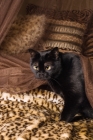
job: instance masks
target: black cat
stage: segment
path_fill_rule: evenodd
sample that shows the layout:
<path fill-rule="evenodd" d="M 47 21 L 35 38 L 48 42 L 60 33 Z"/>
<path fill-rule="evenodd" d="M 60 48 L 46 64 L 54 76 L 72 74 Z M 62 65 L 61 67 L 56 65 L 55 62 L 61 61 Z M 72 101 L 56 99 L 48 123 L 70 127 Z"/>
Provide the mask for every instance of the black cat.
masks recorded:
<path fill-rule="evenodd" d="M 50 86 L 54 92 L 58 94 L 63 98 L 64 98 L 65 102 L 64 108 L 61 114 L 61 120 L 68 121 L 66 122 L 71 122 L 76 114 L 79 113 L 81 113 L 84 117 L 89 118 L 93 118 L 93 109 L 90 105 L 86 96 L 85 89 L 84 77 L 82 67 L 81 61 L 79 55 L 72 53 L 63 53 L 59 52 L 58 48 L 56 47 L 53 49 L 39 52 L 32 49 L 29 49 L 30 55 L 31 53 L 31 58 L 30 63 L 32 72 L 34 73 L 36 78 L 43 79 L 47 80 Z"/>

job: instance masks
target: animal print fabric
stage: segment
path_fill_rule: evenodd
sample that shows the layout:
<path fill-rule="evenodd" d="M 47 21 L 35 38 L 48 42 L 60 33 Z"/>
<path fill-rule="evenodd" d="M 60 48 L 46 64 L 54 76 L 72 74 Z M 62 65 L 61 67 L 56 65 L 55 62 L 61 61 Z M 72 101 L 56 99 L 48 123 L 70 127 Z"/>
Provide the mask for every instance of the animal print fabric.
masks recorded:
<path fill-rule="evenodd" d="M 39 40 L 40 40 L 43 35 L 45 29 L 46 19 L 45 15 L 41 14 L 43 15 L 32 15 L 18 16 L 14 22 L 13 22 L 9 31 L 1 45 L 0 48 L 1 51 L 8 54 L 15 54 L 22 53 L 26 52 L 29 48 L 31 48 L 35 47 L 37 50 L 36 45 Z"/>
<path fill-rule="evenodd" d="M 55 94 L 51 92 L 40 90 L 36 89 L 28 93 L 18 94 L 12 95 L 14 94 L 5 93 L 1 93 L 0 98 L 0 107 L 1 105 L 0 112 L 0 139 L 9 140 L 21 140 L 19 139 L 26 140 L 33 140 L 38 139 L 42 140 L 47 139 L 61 139 L 68 140 L 68 139 L 70 136 L 70 132 L 72 129 L 72 128 L 71 124 L 67 124 L 59 121 L 60 117 L 60 112 L 62 109 L 62 105 L 64 105 L 64 101 L 60 97 Z M 57 130 L 58 131 L 60 132 L 57 134 L 55 134 Z M 69 127 L 68 131 L 66 131 L 66 127 L 67 128 Z"/>
<path fill-rule="evenodd" d="M 93 121 L 91 120 L 83 121 L 72 123 L 73 124 L 60 121 L 60 113 L 63 109 L 64 103 L 63 99 L 59 96 L 51 92 L 44 90 L 40 90 L 36 89 L 25 93 L 16 94 L 4 93 L 6 92 L 0 93 L 0 140 L 89 140 L 87 139 L 92 140 L 93 136 Z"/>
<path fill-rule="evenodd" d="M 93 120 L 80 120 L 82 121 L 74 122 L 73 125 L 73 130 L 72 134 L 73 140 L 93 140 Z"/>

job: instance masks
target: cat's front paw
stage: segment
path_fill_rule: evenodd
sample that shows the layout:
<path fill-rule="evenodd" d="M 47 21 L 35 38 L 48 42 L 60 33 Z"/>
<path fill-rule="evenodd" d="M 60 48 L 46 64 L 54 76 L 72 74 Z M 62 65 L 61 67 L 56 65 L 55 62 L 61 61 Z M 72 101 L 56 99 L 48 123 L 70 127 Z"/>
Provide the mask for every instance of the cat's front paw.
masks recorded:
<path fill-rule="evenodd" d="M 62 116 L 62 114 L 60 114 L 59 119 L 59 121 L 63 121 L 66 122 L 66 121 Z"/>
<path fill-rule="evenodd" d="M 74 117 L 70 114 L 66 113 L 65 115 L 65 113 L 61 113 L 60 117 L 60 121 L 64 121 L 69 123 L 72 122 L 72 121 Z"/>

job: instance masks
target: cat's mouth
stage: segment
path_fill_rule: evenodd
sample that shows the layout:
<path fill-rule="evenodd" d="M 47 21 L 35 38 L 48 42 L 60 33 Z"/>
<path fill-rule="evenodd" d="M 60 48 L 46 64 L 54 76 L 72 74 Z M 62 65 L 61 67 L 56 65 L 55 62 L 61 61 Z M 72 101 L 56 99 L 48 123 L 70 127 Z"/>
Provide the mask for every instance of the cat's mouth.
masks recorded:
<path fill-rule="evenodd" d="M 43 77 L 38 77 L 36 76 L 37 79 L 45 80 L 49 80 L 51 78 Z"/>
<path fill-rule="evenodd" d="M 51 78 L 47 77 L 38 77 L 36 76 L 37 79 L 45 80 L 49 80 Z"/>
<path fill-rule="evenodd" d="M 37 79 L 46 80 L 50 79 L 50 78 L 47 74 L 41 73 L 37 74 L 36 77 Z"/>

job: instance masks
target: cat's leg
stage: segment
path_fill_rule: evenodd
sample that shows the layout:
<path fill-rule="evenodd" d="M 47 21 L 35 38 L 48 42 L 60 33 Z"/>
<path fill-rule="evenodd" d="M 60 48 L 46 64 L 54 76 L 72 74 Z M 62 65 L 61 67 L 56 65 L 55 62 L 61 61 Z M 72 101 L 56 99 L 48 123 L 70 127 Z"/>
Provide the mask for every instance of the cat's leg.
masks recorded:
<path fill-rule="evenodd" d="M 72 99 L 72 102 L 66 101 L 68 102 L 65 102 L 64 108 L 61 114 L 61 119 L 62 121 L 71 122 L 76 114 L 79 112 L 79 105 L 78 101 L 74 102 Z"/>
<path fill-rule="evenodd" d="M 93 108 L 91 106 L 87 106 L 89 107 L 84 108 L 81 113 L 85 118 L 88 118 L 93 119 Z"/>
<path fill-rule="evenodd" d="M 58 82 L 58 84 L 54 81 L 48 80 L 48 83 L 53 92 L 59 95 L 64 99 L 64 95 L 62 91 L 61 86 L 60 86 Z"/>

